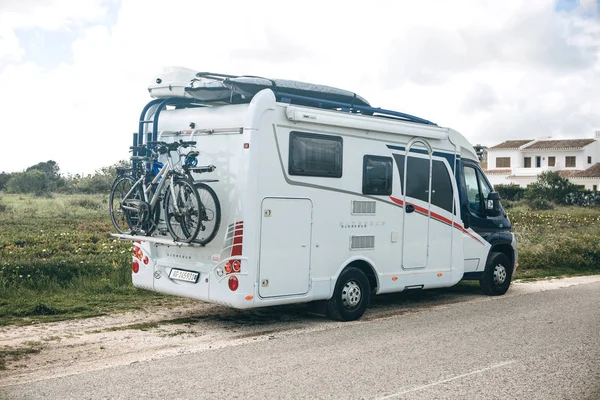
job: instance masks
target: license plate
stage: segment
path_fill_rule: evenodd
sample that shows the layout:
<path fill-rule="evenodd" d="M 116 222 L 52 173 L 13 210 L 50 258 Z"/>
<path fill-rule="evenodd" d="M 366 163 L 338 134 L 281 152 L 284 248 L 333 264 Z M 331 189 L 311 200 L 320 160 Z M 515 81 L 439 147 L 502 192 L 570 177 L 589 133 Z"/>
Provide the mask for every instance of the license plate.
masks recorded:
<path fill-rule="evenodd" d="M 170 279 L 179 280 L 188 282 L 197 283 L 197 282 L 199 278 L 199 273 L 190 271 L 175 269 L 171 269 L 169 276 Z"/>

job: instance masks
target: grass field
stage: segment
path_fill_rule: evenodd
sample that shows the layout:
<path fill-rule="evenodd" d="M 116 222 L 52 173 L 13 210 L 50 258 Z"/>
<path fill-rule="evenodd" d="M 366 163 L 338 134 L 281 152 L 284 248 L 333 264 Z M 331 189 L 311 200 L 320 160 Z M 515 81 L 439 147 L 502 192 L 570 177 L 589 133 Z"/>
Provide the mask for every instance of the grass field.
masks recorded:
<path fill-rule="evenodd" d="M 49 321 L 66 318 L 95 316 L 115 311 L 142 308 L 150 302 L 163 302 L 168 298 L 152 292 L 138 290 L 131 285 L 131 243 L 118 241 L 109 235 L 114 231 L 108 213 L 107 196 L 77 195 L 42 198 L 19 195 L 3 195 L 0 199 L 0 325 L 37 320 Z"/>
<path fill-rule="evenodd" d="M 168 303 L 173 298 L 134 288 L 131 283 L 130 263 L 132 247 L 131 243 L 118 241 L 109 235 L 114 231 L 108 213 L 107 196 L 77 195 L 59 195 L 49 198 L 39 198 L 21 195 L 1 195 L 0 200 L 0 325 L 94 316 L 116 311 L 140 309 L 150 304 Z M 515 278 L 535 278 L 564 275 L 580 275 L 600 273 L 600 209 L 558 208 L 554 210 L 531 212 L 521 206 L 509 210 L 520 252 L 520 265 Z"/>

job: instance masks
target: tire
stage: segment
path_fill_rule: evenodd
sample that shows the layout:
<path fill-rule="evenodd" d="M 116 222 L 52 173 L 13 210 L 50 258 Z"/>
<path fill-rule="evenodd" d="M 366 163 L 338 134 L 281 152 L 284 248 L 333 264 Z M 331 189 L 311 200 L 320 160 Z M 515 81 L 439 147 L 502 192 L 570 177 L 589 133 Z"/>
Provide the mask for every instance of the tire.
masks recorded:
<path fill-rule="evenodd" d="M 192 182 L 186 179 L 178 179 L 173 184 L 176 198 L 174 199 L 171 192 L 170 186 L 167 186 L 164 206 L 165 210 L 165 216 L 167 227 L 174 240 L 186 243 L 192 242 L 196 237 L 200 229 L 201 209 L 202 207 L 199 195 Z"/>
<path fill-rule="evenodd" d="M 367 276 L 359 269 L 355 267 L 348 267 L 342 271 L 337 280 L 333 296 L 327 301 L 326 310 L 326 314 L 329 318 L 341 321 L 349 321 L 358 320 L 365 312 L 369 304 L 371 291 Z"/>
<path fill-rule="evenodd" d="M 221 209 L 219 200 L 214 190 L 208 184 L 196 182 L 194 185 L 198 192 L 202 206 L 202 211 L 201 216 L 199 233 L 194 241 L 202 245 L 206 245 L 214 239 L 218 232 L 221 220 Z"/>
<path fill-rule="evenodd" d="M 134 178 L 128 175 L 124 175 L 117 178 L 112 185 L 109 200 L 109 209 L 112 223 L 119 233 L 126 234 L 132 233 L 139 231 L 146 235 L 150 235 L 155 229 L 160 216 L 156 209 L 151 222 L 150 215 L 151 211 L 149 207 L 140 207 L 140 212 L 134 212 L 123 209 L 122 204 L 124 200 L 133 200 L 137 200 L 141 203 L 143 197 L 142 192 L 139 186 L 128 199 L 124 197 L 128 193 L 135 183 Z"/>
<path fill-rule="evenodd" d="M 493 252 L 489 255 L 483 275 L 483 276 L 480 280 L 480 288 L 484 294 L 494 296 L 505 294 L 510 286 L 513 270 L 510 260 L 504 253 Z"/>

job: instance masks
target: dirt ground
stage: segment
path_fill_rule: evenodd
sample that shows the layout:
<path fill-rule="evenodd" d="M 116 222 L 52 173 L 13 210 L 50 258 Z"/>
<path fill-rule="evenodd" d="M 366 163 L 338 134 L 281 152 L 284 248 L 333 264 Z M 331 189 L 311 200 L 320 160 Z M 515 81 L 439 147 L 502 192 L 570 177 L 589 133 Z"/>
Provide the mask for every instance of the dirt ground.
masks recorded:
<path fill-rule="evenodd" d="M 338 328 L 349 324 L 368 323 L 376 319 L 389 318 L 410 312 L 420 312 L 435 307 L 447 307 L 453 303 L 471 301 L 490 301 L 495 298 L 483 296 L 475 286 L 458 286 L 442 290 L 423 291 L 415 294 L 400 294 L 376 296 L 367 312 L 359 322 L 343 323 L 330 321 L 320 316 L 308 314 L 306 305 L 283 306 L 251 310 L 237 310 L 216 305 L 186 300 L 175 300 L 171 306 L 93 318 L 49 323 L 37 323 L 29 325 L 0 327 L 0 349 L 35 348 L 40 352 L 7 361 L 5 370 L 0 370 L 0 387 L 101 369 L 185 353 L 196 353 L 226 346 L 234 346 L 258 340 L 265 340 L 314 331 Z M 512 296 L 599 281 L 600 276 L 591 276 L 528 282 L 514 282 L 506 296 Z"/>

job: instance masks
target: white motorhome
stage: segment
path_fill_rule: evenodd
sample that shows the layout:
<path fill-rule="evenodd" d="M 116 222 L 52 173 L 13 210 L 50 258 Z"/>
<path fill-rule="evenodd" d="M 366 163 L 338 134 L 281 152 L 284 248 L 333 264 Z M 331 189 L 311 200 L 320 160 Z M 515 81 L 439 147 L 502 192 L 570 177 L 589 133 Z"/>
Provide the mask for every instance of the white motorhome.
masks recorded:
<path fill-rule="evenodd" d="M 134 144 L 139 146 L 153 140 L 167 141 L 194 140 L 200 165 L 215 165 L 214 170 L 194 177 L 209 182 L 221 204 L 221 220 L 217 236 L 205 245 L 175 242 L 160 228 L 151 236 L 115 235 L 134 242 L 133 282 L 136 287 L 244 309 L 301 302 L 323 305 L 329 317 L 341 320 L 357 320 L 365 312 L 371 295 L 409 290 L 449 287 L 464 279 L 478 279 L 485 294 L 496 295 L 505 293 L 517 264 L 517 249 L 509 220 L 480 166 L 472 145 L 458 132 L 407 114 L 371 107 L 365 99 L 344 90 L 298 82 L 191 72 L 173 68 L 157 78 L 149 90 L 154 99 L 142 111 L 139 134 L 134 134 Z"/>

